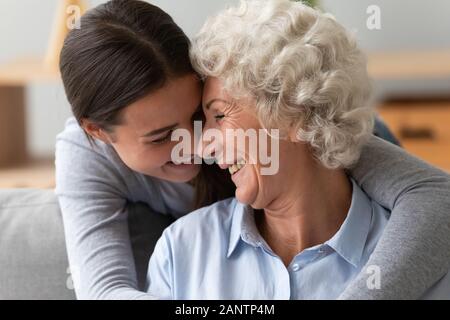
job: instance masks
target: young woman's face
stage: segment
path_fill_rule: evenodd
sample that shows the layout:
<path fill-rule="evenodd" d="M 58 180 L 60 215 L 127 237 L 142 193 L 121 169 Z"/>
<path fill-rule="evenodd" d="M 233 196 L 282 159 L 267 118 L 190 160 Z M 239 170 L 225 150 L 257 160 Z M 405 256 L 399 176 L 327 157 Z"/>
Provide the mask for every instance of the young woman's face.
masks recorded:
<path fill-rule="evenodd" d="M 193 119 L 201 113 L 202 83 L 194 74 L 170 80 L 164 87 L 133 103 L 122 111 L 122 124 L 115 126 L 109 142 L 114 148 L 124 163 L 131 169 L 144 174 L 169 181 L 180 182 L 186 182 L 194 178 L 200 172 L 200 165 L 193 164 L 174 164 L 171 159 L 172 148 L 179 142 L 171 140 L 172 132 L 177 128 L 189 130 L 193 137 Z M 183 155 L 184 159 L 194 155 Z"/>

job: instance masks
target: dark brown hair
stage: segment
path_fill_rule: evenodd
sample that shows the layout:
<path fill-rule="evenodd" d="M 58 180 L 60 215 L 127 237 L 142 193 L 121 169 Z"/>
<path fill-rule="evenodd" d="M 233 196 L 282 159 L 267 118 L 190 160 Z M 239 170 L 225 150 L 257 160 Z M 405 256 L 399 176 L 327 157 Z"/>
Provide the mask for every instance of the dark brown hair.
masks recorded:
<path fill-rule="evenodd" d="M 81 29 L 71 30 L 65 40 L 60 57 L 60 69 L 65 91 L 75 117 L 81 125 L 82 119 L 88 119 L 104 129 L 109 131 L 111 126 L 120 123 L 120 111 L 129 105 L 150 93 L 164 86 L 169 79 L 194 73 L 189 58 L 189 39 L 168 14 L 159 8 L 146 2 L 135 0 L 112 0 L 89 11 L 80 20 Z M 196 189 L 195 208 L 201 207 L 234 195 L 235 188 L 227 172 L 217 166 L 204 164 L 199 175 L 192 181 Z M 88 134 L 89 142 L 95 141 Z"/>
<path fill-rule="evenodd" d="M 228 170 L 222 170 L 217 164 L 209 165 L 204 163 L 198 176 L 193 181 L 196 191 L 195 201 L 194 204 L 195 208 L 199 208 L 230 197 L 234 197 L 236 188 L 230 177 Z"/>
<path fill-rule="evenodd" d="M 71 30 L 64 42 L 60 57 L 60 69 L 66 93 L 76 119 L 80 124 L 82 119 L 88 119 L 105 129 L 121 121 L 118 116 L 122 109 L 150 93 L 164 86 L 168 79 L 193 73 L 189 57 L 189 39 L 168 14 L 159 8 L 143 1 L 131 0 L 113 0 L 89 10 L 81 19 L 80 24 L 81 28 Z"/>

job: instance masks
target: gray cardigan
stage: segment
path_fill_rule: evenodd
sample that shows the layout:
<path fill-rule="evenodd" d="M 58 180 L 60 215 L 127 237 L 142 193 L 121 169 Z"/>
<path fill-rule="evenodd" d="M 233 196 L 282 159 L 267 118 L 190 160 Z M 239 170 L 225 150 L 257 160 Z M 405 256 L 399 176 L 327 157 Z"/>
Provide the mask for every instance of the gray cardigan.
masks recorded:
<path fill-rule="evenodd" d="M 152 298 L 146 293 L 138 290 L 137 279 L 128 230 L 126 202 L 145 202 L 156 212 L 177 218 L 192 210 L 193 188 L 187 184 L 171 183 L 140 174 L 126 167 L 111 147 L 98 141 L 95 148 L 91 147 L 83 131 L 72 117 L 66 124 L 65 130 L 57 137 L 56 152 L 56 189 L 63 216 L 66 242 L 71 269 L 75 270 L 76 294 L 79 299 L 143 299 Z M 371 290 L 367 285 L 368 278 L 373 274 L 364 269 L 342 295 L 341 299 L 416 299 L 450 270 L 450 176 L 443 172 L 415 158 L 399 148 L 374 136 L 363 150 L 360 162 L 349 172 L 370 197 L 393 212 L 385 231 L 366 267 L 376 265 L 381 269 L 381 289 Z"/>

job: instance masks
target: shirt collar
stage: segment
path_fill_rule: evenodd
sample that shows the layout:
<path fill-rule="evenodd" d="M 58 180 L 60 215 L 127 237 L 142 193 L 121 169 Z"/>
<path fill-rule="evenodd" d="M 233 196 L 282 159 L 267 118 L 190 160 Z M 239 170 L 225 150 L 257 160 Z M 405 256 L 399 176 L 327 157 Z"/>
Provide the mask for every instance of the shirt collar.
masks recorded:
<path fill-rule="evenodd" d="M 357 267 L 361 259 L 370 228 L 372 214 L 372 210 L 371 201 L 368 197 L 355 182 L 352 178 L 351 180 L 353 189 L 350 209 L 345 220 L 336 234 L 329 240 L 324 243 L 330 247 L 338 253 L 341 257 L 354 266 Z M 255 225 L 253 209 L 249 206 L 242 204 L 235 199 L 236 203 L 233 214 L 228 247 L 227 258 L 234 252 L 241 238 L 249 244 L 256 247 L 260 245 L 262 241 Z"/>
<path fill-rule="evenodd" d="M 371 201 L 368 197 L 355 182 L 352 178 L 352 184 L 353 188 L 351 205 L 349 211 L 345 220 L 336 234 L 329 240 L 325 243 L 336 251 L 344 259 L 355 267 L 357 267 L 362 257 L 369 232 L 372 218 L 372 208 Z"/>
<path fill-rule="evenodd" d="M 239 202 L 235 199 L 236 203 L 232 217 L 232 222 L 230 232 L 229 242 L 227 254 L 227 258 L 229 258 L 236 248 L 238 244 L 241 239 L 251 245 L 256 247 L 260 245 L 261 241 L 257 228 L 255 223 L 253 210 L 250 206 L 243 204 Z"/>

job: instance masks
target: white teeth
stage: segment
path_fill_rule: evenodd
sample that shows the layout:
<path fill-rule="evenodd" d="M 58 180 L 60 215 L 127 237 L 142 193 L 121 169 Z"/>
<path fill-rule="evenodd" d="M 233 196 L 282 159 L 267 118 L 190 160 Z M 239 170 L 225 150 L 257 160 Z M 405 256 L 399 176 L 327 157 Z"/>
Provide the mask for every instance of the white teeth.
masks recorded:
<path fill-rule="evenodd" d="M 245 166 L 245 160 L 239 160 L 237 164 L 234 164 L 228 168 L 229 171 L 231 175 L 232 175 L 238 171 L 243 167 Z"/>

